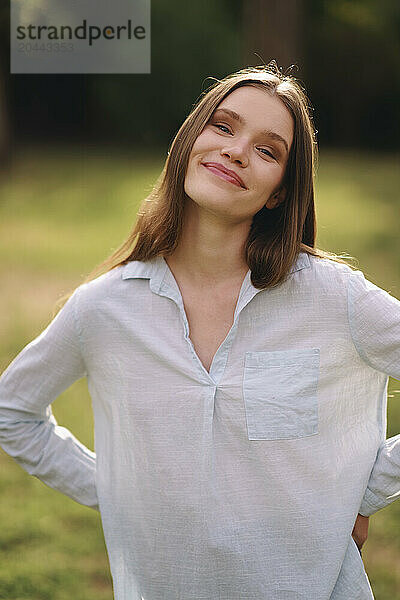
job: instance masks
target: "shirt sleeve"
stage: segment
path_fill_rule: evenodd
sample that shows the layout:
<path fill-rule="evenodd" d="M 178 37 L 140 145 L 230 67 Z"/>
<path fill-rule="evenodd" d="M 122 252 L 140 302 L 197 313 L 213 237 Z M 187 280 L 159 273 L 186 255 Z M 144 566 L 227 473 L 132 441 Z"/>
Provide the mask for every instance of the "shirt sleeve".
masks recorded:
<path fill-rule="evenodd" d="M 362 359 L 373 368 L 400 381 L 400 301 L 385 291 L 366 279 L 361 271 L 353 271 L 349 277 L 348 282 L 348 301 L 349 321 L 352 338 L 358 352 Z M 400 434 L 383 441 L 379 449 L 359 511 L 363 516 L 369 516 L 400 497 Z"/>
<path fill-rule="evenodd" d="M 9 365 L 0 378 L 0 446 L 30 474 L 36 477 L 49 486 L 63 493 L 78 502 L 99 511 L 96 487 L 96 455 L 75 438 L 69 430 L 58 425 L 49 404 L 75 381 L 83 377 L 86 371 L 81 349 L 76 317 L 79 287 L 68 300 L 43 332 L 26 346 Z"/>

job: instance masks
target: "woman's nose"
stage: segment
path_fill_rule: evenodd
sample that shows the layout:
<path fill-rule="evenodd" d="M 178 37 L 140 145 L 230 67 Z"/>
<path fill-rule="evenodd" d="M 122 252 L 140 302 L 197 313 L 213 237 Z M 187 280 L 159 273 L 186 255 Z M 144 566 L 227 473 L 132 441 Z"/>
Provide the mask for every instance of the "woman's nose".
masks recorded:
<path fill-rule="evenodd" d="M 228 157 L 231 161 L 235 161 L 240 162 L 241 166 L 246 166 L 248 161 L 247 154 L 243 146 L 236 145 L 229 147 L 225 147 L 221 149 L 221 156 Z"/>

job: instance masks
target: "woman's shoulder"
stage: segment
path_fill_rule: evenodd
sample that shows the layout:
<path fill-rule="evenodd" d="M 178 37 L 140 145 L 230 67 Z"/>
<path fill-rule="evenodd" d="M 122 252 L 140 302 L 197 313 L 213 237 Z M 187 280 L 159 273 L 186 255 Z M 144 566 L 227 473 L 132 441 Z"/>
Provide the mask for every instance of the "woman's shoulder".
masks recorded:
<path fill-rule="evenodd" d="M 336 290 L 347 288 L 349 279 L 355 279 L 364 278 L 363 272 L 356 266 L 350 265 L 349 263 L 336 260 L 332 257 L 316 256 L 306 252 L 309 261 L 310 269 L 306 270 L 306 276 L 317 285 L 326 289 L 332 288 Z"/>
<path fill-rule="evenodd" d="M 326 257 L 322 256 L 318 256 L 308 253 L 303 253 L 306 254 L 310 262 L 311 267 L 315 270 L 320 272 L 333 273 L 349 273 L 353 272 L 358 269 L 348 263 L 337 260 L 332 256 L 328 256 Z"/>
<path fill-rule="evenodd" d="M 127 280 L 136 280 L 139 284 L 134 286 L 136 300 L 143 299 L 143 301 L 148 301 L 148 294 L 149 286 L 143 285 L 143 281 L 149 280 L 154 277 L 160 279 L 164 273 L 165 263 L 162 263 L 161 259 L 157 258 L 149 261 L 130 261 L 126 263 L 117 265 L 106 272 L 88 281 L 83 282 L 77 289 L 77 294 L 88 302 L 97 304 L 102 303 L 111 303 L 115 300 L 125 299 L 127 295 L 132 295 L 132 286 L 127 284 Z"/>
<path fill-rule="evenodd" d="M 106 272 L 88 281 L 85 281 L 78 286 L 76 290 L 77 297 L 84 299 L 87 302 L 94 302 L 111 300 L 114 295 L 120 294 L 122 283 L 123 265 L 119 265 Z"/>

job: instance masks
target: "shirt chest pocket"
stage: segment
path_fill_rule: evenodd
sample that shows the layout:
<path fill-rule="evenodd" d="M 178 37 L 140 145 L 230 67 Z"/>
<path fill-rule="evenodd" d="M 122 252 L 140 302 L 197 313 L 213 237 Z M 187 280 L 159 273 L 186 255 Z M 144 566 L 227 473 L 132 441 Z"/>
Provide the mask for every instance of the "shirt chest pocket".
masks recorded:
<path fill-rule="evenodd" d="M 319 348 L 301 349 L 301 350 L 246 352 L 245 357 L 243 384 L 243 393 L 248 436 L 248 440 L 267 440 L 299 438 L 318 434 L 318 408 L 317 391 L 319 375 L 320 353 Z"/>

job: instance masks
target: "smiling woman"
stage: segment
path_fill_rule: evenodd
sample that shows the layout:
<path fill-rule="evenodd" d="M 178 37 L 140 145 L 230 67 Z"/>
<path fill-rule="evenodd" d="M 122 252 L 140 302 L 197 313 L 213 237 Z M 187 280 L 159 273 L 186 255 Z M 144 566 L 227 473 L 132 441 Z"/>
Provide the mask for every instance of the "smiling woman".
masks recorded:
<path fill-rule="evenodd" d="M 284 200 L 283 178 L 289 153 L 284 150 L 291 146 L 293 137 L 293 119 L 290 112 L 278 98 L 270 95 L 263 90 L 246 86 L 234 90 L 221 103 L 194 143 L 189 159 L 185 183 L 185 192 L 189 198 L 195 198 L 198 204 L 203 200 L 203 206 L 211 211 L 213 200 L 219 203 L 218 211 L 222 210 L 221 204 L 225 205 L 227 218 L 239 220 L 243 222 L 247 219 L 249 229 L 253 217 L 261 208 L 273 209 Z M 212 186 L 219 184 L 221 180 L 230 182 L 243 192 L 234 196 L 231 186 L 222 185 L 225 192 L 213 193 Z M 209 176 L 208 172 L 214 173 L 215 177 Z M 228 168 L 232 163 L 236 169 Z"/>
<path fill-rule="evenodd" d="M 373 596 L 360 551 L 367 534 L 368 517 L 400 496 L 400 435 L 386 440 L 386 393 L 389 375 L 400 379 L 400 302 L 335 255 L 315 248 L 314 172 L 316 143 L 306 97 L 298 82 L 271 66 L 245 69 L 216 82 L 204 93 L 175 136 L 158 184 L 144 202 L 129 239 L 99 267 L 106 272 L 79 285 L 44 332 L 21 351 L 0 378 L 0 443 L 31 474 L 80 503 L 100 510 L 116 600 L 216 600 L 371 600 Z M 95 430 L 95 453 L 90 452 L 66 429 L 58 426 L 51 412 L 50 403 L 73 382 L 85 375 L 92 400 Z"/>
<path fill-rule="evenodd" d="M 241 229 L 246 229 L 241 267 L 225 264 L 222 270 L 232 273 L 250 267 L 252 284 L 260 289 L 275 285 L 283 281 L 300 251 L 341 263 L 345 261 L 338 255 L 315 247 L 316 231 L 314 196 L 314 180 L 317 144 L 306 95 L 299 83 L 292 77 L 282 75 L 273 60 L 268 66 L 246 68 L 212 84 L 203 94 L 179 130 L 171 146 L 165 166 L 157 184 L 142 204 L 137 222 L 127 240 L 88 276 L 87 281 L 102 272 L 133 260 L 148 260 L 158 255 L 177 256 L 178 244 L 182 248 L 183 222 L 187 233 L 191 229 L 189 216 L 194 199 L 188 191 L 194 185 L 204 192 L 210 213 L 212 203 L 217 203 L 228 219 L 245 216 Z M 241 184 L 238 188 L 243 194 L 226 202 L 234 190 L 233 184 L 223 191 L 222 184 L 228 174 Z M 218 196 L 207 191 L 207 186 L 219 186 L 220 192 Z"/>

